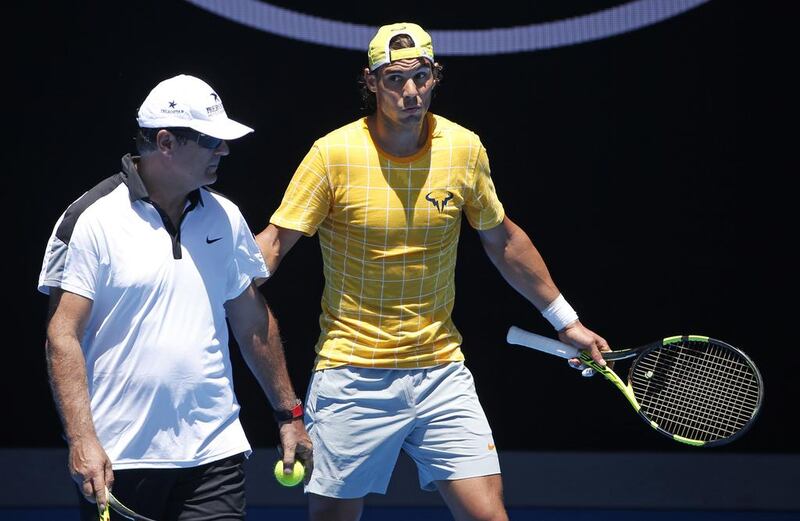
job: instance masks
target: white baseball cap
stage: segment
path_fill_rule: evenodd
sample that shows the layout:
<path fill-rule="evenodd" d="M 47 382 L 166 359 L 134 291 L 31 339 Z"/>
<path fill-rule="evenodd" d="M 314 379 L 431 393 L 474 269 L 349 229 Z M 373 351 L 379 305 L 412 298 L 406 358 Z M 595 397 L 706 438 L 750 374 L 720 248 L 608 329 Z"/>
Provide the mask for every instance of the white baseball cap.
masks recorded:
<path fill-rule="evenodd" d="M 138 110 L 137 121 L 140 128 L 188 127 L 206 135 L 225 140 L 237 139 L 255 130 L 229 118 L 224 110 L 221 99 L 207 83 L 193 76 L 182 74 L 162 81 L 153 88 Z"/>

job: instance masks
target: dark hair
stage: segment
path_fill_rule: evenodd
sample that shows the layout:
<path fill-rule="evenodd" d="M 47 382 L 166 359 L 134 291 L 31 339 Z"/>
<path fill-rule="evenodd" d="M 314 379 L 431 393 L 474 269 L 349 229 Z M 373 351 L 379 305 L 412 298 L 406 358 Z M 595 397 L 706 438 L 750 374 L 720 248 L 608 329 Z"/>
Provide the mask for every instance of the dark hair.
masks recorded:
<path fill-rule="evenodd" d="M 373 112 L 377 109 L 376 94 L 368 89 L 363 72 L 358 75 L 357 81 L 362 105 L 361 109 L 369 113 Z M 414 42 L 408 35 L 400 34 L 393 37 L 390 41 L 389 48 L 393 50 L 414 47 Z M 441 83 L 443 76 L 443 66 L 434 62 L 433 69 L 433 75 L 437 85 Z M 371 75 L 378 74 L 379 68 L 369 73 Z"/>

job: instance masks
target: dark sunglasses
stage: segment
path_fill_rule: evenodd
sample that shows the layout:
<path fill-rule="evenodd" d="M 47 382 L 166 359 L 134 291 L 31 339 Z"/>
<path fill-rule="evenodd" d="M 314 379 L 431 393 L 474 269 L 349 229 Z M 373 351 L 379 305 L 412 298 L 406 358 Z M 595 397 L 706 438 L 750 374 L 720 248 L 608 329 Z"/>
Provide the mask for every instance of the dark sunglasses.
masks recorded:
<path fill-rule="evenodd" d="M 224 140 L 201 133 L 189 128 L 178 128 L 172 127 L 165 129 L 170 132 L 187 140 L 196 142 L 201 147 L 214 150 L 220 146 Z"/>

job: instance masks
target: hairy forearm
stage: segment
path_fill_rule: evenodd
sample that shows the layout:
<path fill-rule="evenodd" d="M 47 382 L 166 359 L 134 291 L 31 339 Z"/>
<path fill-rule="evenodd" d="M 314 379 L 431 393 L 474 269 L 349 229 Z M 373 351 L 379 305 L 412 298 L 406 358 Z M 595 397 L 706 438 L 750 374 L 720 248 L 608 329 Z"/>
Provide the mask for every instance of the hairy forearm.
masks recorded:
<path fill-rule="evenodd" d="M 484 247 L 491 260 L 506 281 L 517 291 L 532 303 L 537 309 L 542 310 L 559 295 L 559 291 L 552 279 L 545 263 L 541 255 L 525 232 L 510 221 L 504 225 L 508 234 L 502 240 L 491 242 L 484 240 Z"/>
<path fill-rule="evenodd" d="M 91 412 L 86 370 L 84 357 L 77 339 L 72 339 L 48 335 L 46 346 L 46 359 L 50 383 L 56 407 L 61 418 L 67 440 L 71 444 L 76 441 L 87 438 L 96 438 Z"/>
<path fill-rule="evenodd" d="M 91 312 L 92 303 L 89 299 L 53 288 L 51 292 L 46 348 L 47 367 L 55 403 L 62 422 L 69 447 L 68 468 L 73 479 L 86 498 L 94 498 L 102 508 L 105 500 L 104 489 L 113 486 L 113 476 L 112 465 L 97 437 L 92 418 L 87 379 L 86 362 L 79 339 L 83 337 L 85 325 Z"/>
<path fill-rule="evenodd" d="M 245 361 L 257 379 L 270 402 L 274 410 L 291 410 L 296 404 L 296 396 L 288 374 L 284 352 L 277 323 L 265 300 L 255 285 L 251 285 L 243 294 L 226 304 L 227 315 Z M 308 471 L 307 478 L 313 470 L 313 458 L 312 445 L 301 419 L 279 422 L 281 444 L 284 464 L 292 466 L 296 454 L 304 463 Z"/>
<path fill-rule="evenodd" d="M 239 343 L 245 360 L 258 381 L 274 409 L 289 409 L 295 404 L 296 395 L 287 371 L 284 351 L 277 322 L 267 306 L 267 323 L 248 333 L 248 338 L 241 339 Z"/>

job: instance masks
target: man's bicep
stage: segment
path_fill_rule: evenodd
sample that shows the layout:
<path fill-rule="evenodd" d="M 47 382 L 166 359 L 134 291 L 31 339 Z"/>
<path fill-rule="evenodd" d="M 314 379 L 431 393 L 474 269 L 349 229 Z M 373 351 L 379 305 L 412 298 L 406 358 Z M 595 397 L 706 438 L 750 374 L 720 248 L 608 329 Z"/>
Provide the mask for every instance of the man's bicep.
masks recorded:
<path fill-rule="evenodd" d="M 500 223 L 493 227 L 487 229 L 477 230 L 478 235 L 485 250 L 489 251 L 499 248 L 504 248 L 510 239 L 511 237 L 511 228 L 512 224 L 508 218 L 504 217 Z"/>
<path fill-rule="evenodd" d="M 284 257 L 304 234 L 303 232 L 273 224 L 269 224 L 266 229 L 256 236 L 256 241 L 269 271 L 270 275 L 274 274 Z M 258 279 L 257 284 L 261 284 L 267 279 Z"/>
<path fill-rule="evenodd" d="M 284 253 L 293 247 L 300 238 L 305 235 L 302 231 L 287 228 L 279 226 L 275 226 L 281 245 L 281 252 Z"/>
<path fill-rule="evenodd" d="M 93 301 L 80 295 L 57 288 L 52 288 L 50 292 L 48 334 L 48 340 L 51 342 L 63 336 L 73 336 L 79 339 L 81 338 L 87 321 L 91 313 Z"/>
<path fill-rule="evenodd" d="M 226 315 L 235 337 L 240 341 L 251 334 L 254 331 L 266 324 L 267 311 L 266 310 L 266 302 L 258 289 L 258 287 L 255 283 L 251 283 L 241 294 L 225 303 Z"/>
<path fill-rule="evenodd" d="M 256 236 L 256 240 L 264 257 L 283 257 L 296 243 L 304 234 L 303 232 L 277 225 L 271 223 L 261 232 Z"/>
<path fill-rule="evenodd" d="M 59 287 L 49 287 L 48 310 L 47 318 L 48 323 L 53 316 L 60 302 L 63 292 Z"/>

